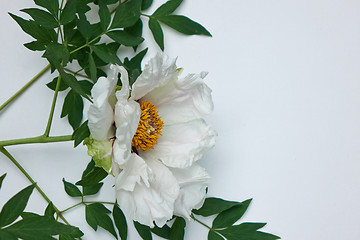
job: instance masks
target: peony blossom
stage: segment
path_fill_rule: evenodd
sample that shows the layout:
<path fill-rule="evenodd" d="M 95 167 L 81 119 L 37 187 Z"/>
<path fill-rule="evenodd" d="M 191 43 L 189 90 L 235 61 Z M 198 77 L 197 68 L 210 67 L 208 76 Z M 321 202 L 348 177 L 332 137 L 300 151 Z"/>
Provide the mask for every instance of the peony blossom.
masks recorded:
<path fill-rule="evenodd" d="M 115 176 L 115 189 L 118 204 L 128 217 L 143 224 L 153 227 L 155 222 L 157 226 L 162 226 L 175 215 L 190 218 L 191 210 L 201 207 L 205 197 L 209 176 L 205 170 L 196 163 L 204 154 L 208 150 L 214 146 L 216 131 L 201 118 L 213 111 L 211 91 L 203 81 L 207 73 L 191 74 L 183 78 L 179 78 L 180 72 L 175 65 L 175 59 L 171 59 L 164 55 L 156 55 L 145 66 L 141 74 L 130 89 L 127 71 L 122 66 L 111 65 L 108 77 L 100 77 L 92 89 L 93 104 L 89 107 L 88 118 L 88 125 L 92 135 L 87 142 L 89 153 L 97 164 Z M 116 86 L 119 72 L 121 76 L 122 87 Z"/>

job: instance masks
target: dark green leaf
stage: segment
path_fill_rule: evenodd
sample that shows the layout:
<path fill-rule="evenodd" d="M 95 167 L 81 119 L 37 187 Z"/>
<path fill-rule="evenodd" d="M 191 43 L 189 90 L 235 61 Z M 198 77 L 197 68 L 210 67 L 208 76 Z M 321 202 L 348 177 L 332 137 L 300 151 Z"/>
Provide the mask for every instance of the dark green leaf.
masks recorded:
<path fill-rule="evenodd" d="M 61 114 L 61 118 L 62 117 L 68 116 L 68 120 L 70 124 L 74 130 L 79 127 L 83 117 L 83 109 L 84 105 L 81 96 L 71 89 L 66 96 L 64 102 Z"/>
<path fill-rule="evenodd" d="M 23 212 L 23 214 L 22 212 L 20 216 L 24 219 L 27 218 L 36 217 L 41 216 L 35 213 L 29 212 Z"/>
<path fill-rule="evenodd" d="M 109 33 L 105 34 L 118 43 L 127 46 L 136 46 L 143 42 L 145 40 L 141 37 L 134 36 L 125 31 L 121 30 L 113 30 L 115 31 L 107 32 Z"/>
<path fill-rule="evenodd" d="M 152 237 L 150 229 L 148 226 L 140 224 L 139 222 L 134 221 L 134 225 L 137 231 L 143 240 L 152 240 Z"/>
<path fill-rule="evenodd" d="M 52 81 L 46 84 L 50 89 L 55 91 L 57 83 L 58 77 L 55 77 Z M 63 91 L 67 89 L 68 87 L 68 85 L 63 81 L 61 81 L 60 84 L 58 91 Z"/>
<path fill-rule="evenodd" d="M 71 22 L 75 19 L 76 15 L 76 11 L 77 1 L 75 0 L 68 0 L 60 16 L 60 23 L 63 25 L 67 24 Z"/>
<path fill-rule="evenodd" d="M 87 121 L 85 121 L 82 125 L 75 130 L 72 136 L 74 140 L 74 147 L 78 146 L 85 138 L 89 137 L 90 133 L 87 123 L 89 122 Z"/>
<path fill-rule="evenodd" d="M 130 0 L 118 6 L 111 24 L 110 29 L 121 28 L 129 27 L 133 25 L 137 22 L 140 17 L 140 12 L 142 1 L 143 0 Z"/>
<path fill-rule="evenodd" d="M 196 22 L 184 16 L 178 15 L 168 15 L 164 16 L 157 16 L 157 19 L 163 23 L 176 30 L 177 31 L 187 35 L 200 35 L 211 36 L 211 35 L 203 26 Z"/>
<path fill-rule="evenodd" d="M 93 39 L 103 33 L 100 23 L 90 24 L 88 20 L 86 18 L 85 14 L 81 15 L 80 13 L 77 23 L 77 25 L 78 29 L 83 37 L 88 40 Z M 97 40 L 92 40 L 93 45 L 94 44 L 100 40 L 100 38 L 95 39 Z"/>
<path fill-rule="evenodd" d="M 33 240 L 54 239 L 50 237 L 53 236 L 65 233 L 77 238 L 82 236 L 83 234 L 78 228 L 60 223 L 49 217 L 41 216 L 35 216 L 30 218 L 26 218 L 4 229 L 5 231 L 14 235 L 19 238 L 26 240 Z"/>
<path fill-rule="evenodd" d="M 252 200 L 253 199 L 250 199 L 243 202 L 238 205 L 232 207 L 220 213 L 214 220 L 212 226 L 212 228 L 223 228 L 231 226 L 233 224 L 243 216 Z"/>
<path fill-rule="evenodd" d="M 99 226 L 103 228 L 109 232 L 117 239 L 117 235 L 114 228 L 111 218 L 107 215 L 111 212 L 103 205 L 99 203 L 95 203 L 93 204 L 87 205 L 85 210 L 86 212 L 86 220 L 89 225 L 96 231 L 97 230 L 97 226 Z"/>
<path fill-rule="evenodd" d="M 53 16 L 57 16 L 59 8 L 59 1 L 57 0 L 34 0 L 35 4 L 37 4 L 37 5 L 45 8 L 50 11 L 49 12 L 53 14 Z"/>
<path fill-rule="evenodd" d="M 91 160 L 88 164 L 86 168 L 83 172 L 82 177 L 82 179 L 84 179 L 86 175 L 90 173 L 95 167 L 95 163 L 94 160 Z"/>
<path fill-rule="evenodd" d="M 147 48 L 140 52 L 130 60 L 127 58 L 124 59 L 124 65 L 127 69 L 128 70 L 132 70 L 136 69 L 141 70 L 141 63 L 148 50 Z"/>
<path fill-rule="evenodd" d="M 89 186 L 96 184 L 100 181 L 107 177 L 108 173 L 102 168 L 98 167 L 94 167 L 91 171 L 84 176 L 83 176 L 82 180 L 81 180 L 76 183 L 76 185 L 80 185 L 84 187 Z"/>
<path fill-rule="evenodd" d="M 94 84 L 91 82 L 87 80 L 83 80 L 79 81 L 79 83 L 85 93 L 89 95 L 91 94 L 91 90 Z"/>
<path fill-rule="evenodd" d="M 141 9 L 144 10 L 148 9 L 152 4 L 153 2 L 153 0 L 144 0 L 142 1 L 142 5 Z"/>
<path fill-rule="evenodd" d="M 184 239 L 185 229 L 186 223 L 184 219 L 180 217 L 176 217 L 176 218 L 171 228 L 170 235 L 170 239 L 173 240 L 182 240 Z"/>
<path fill-rule="evenodd" d="M 103 31 L 105 31 L 109 25 L 111 20 L 111 15 L 109 10 L 105 2 L 101 1 L 99 1 L 99 12 L 100 21 L 100 25 Z"/>
<path fill-rule="evenodd" d="M 26 20 L 19 17 L 10 13 L 9 13 L 12 18 L 19 24 L 23 31 L 41 42 L 48 43 L 52 41 L 56 41 L 57 40 L 57 36 L 54 30 L 41 27 L 39 24 L 34 21 L 30 20 Z"/>
<path fill-rule="evenodd" d="M 93 195 L 99 192 L 99 191 L 103 185 L 103 183 L 101 182 L 99 183 L 98 183 L 94 185 L 87 187 L 83 187 L 83 192 L 84 196 Z"/>
<path fill-rule="evenodd" d="M 256 231 L 259 229 L 265 226 L 267 224 L 265 223 L 241 223 L 243 224 L 232 226 L 222 230 L 218 230 L 218 232 L 229 240 L 272 240 L 279 239 L 279 237 L 274 235 L 262 232 Z"/>
<path fill-rule="evenodd" d="M 192 211 L 194 214 L 205 216 L 205 217 L 213 215 L 224 211 L 232 207 L 240 204 L 239 202 L 227 201 L 219 198 L 215 198 L 211 197 L 212 198 L 206 198 L 204 203 L 203 205 L 200 209 L 196 210 L 196 209 Z"/>
<path fill-rule="evenodd" d="M 63 178 L 63 180 L 62 180 L 64 185 L 65 191 L 69 196 L 74 197 L 80 197 L 82 196 L 81 192 L 78 188 L 78 187 L 73 184 L 68 182 Z"/>
<path fill-rule="evenodd" d="M 162 5 L 154 12 L 152 16 L 161 16 L 168 15 L 174 12 L 179 6 L 182 2 L 184 0 L 171 0 Z"/>
<path fill-rule="evenodd" d="M 150 229 L 151 232 L 161 237 L 166 239 L 170 239 L 170 234 L 171 228 L 167 225 L 166 224 L 161 228 L 159 228 L 159 227 L 155 225 L 155 227 Z"/>
<path fill-rule="evenodd" d="M 3 181 L 6 176 L 6 173 L 4 174 L 0 177 L 0 187 L 1 189 L 2 183 Z"/>
<path fill-rule="evenodd" d="M 55 210 L 54 206 L 52 202 L 50 202 L 45 210 L 44 215 L 45 216 L 46 216 L 50 217 L 54 219 L 54 215 L 56 211 Z"/>
<path fill-rule="evenodd" d="M 113 217 L 115 225 L 117 228 L 118 229 L 121 240 L 126 240 L 127 238 L 127 224 L 126 219 L 123 213 L 119 207 L 115 204 L 114 203 L 113 213 Z"/>
<path fill-rule="evenodd" d="M 111 51 L 111 50 L 108 45 L 102 44 L 100 45 L 96 45 L 90 46 L 91 48 L 100 59 L 106 63 L 112 63 L 120 65 L 122 65 L 122 64 L 117 56 L 116 52 Z"/>
<path fill-rule="evenodd" d="M 162 29 L 158 21 L 152 18 L 150 18 L 148 24 L 150 29 L 156 42 L 162 51 L 164 50 L 164 37 Z"/>
<path fill-rule="evenodd" d="M 7 202 L 3 207 L 0 213 L 0 227 L 3 227 L 11 223 L 17 219 L 26 207 L 28 200 L 32 192 L 35 187 L 35 184 L 32 184 L 19 192 L 15 195 L 9 200 Z"/>
<path fill-rule="evenodd" d="M 217 233 L 211 230 L 209 230 L 208 235 L 208 240 L 224 240 L 224 238 Z"/>
<path fill-rule="evenodd" d="M 35 8 L 30 8 L 28 9 L 24 9 L 20 10 L 28 14 L 39 24 L 43 27 L 52 29 L 57 27 L 58 25 L 58 23 L 54 17 L 49 13 L 43 10 Z"/>
<path fill-rule="evenodd" d="M 90 53 L 89 54 L 89 59 L 88 57 L 89 66 L 89 70 L 90 76 L 89 76 L 92 81 L 95 82 L 97 81 L 97 70 L 96 65 L 94 59 Z"/>
<path fill-rule="evenodd" d="M 50 43 L 47 47 L 43 57 L 47 58 L 50 63 L 54 66 L 55 66 L 61 63 L 62 63 L 64 67 L 69 61 L 70 55 L 69 51 L 64 45 L 57 43 Z"/>
<path fill-rule="evenodd" d="M 124 28 L 124 31 L 132 35 L 132 36 L 141 37 L 142 37 L 142 28 L 143 26 L 142 21 L 140 18 L 133 26 L 126 28 Z M 133 48 L 135 52 L 137 48 L 137 47 L 138 46 L 134 46 Z"/>
<path fill-rule="evenodd" d="M 23 45 L 27 48 L 33 51 L 44 51 L 46 48 L 46 43 L 44 43 L 37 41 L 31 41 L 33 42 L 26 43 Z"/>
<path fill-rule="evenodd" d="M 0 239 L 3 240 L 18 240 L 18 238 L 14 235 L 10 233 L 5 231 L 5 230 L 0 229 Z"/>

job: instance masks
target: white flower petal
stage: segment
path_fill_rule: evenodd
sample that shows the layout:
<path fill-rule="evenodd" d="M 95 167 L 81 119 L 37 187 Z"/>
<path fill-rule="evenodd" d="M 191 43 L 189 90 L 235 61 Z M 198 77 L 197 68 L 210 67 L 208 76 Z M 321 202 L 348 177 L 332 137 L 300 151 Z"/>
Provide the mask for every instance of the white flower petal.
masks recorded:
<path fill-rule="evenodd" d="M 133 85 L 130 100 L 137 100 L 141 98 L 150 91 L 156 88 L 164 85 L 170 80 L 177 75 L 176 68 L 176 59 L 171 59 L 164 54 L 158 54 L 150 60 L 148 64 L 146 64 L 142 72 Z"/>
<path fill-rule="evenodd" d="M 163 135 L 159 137 L 159 138 L 153 149 L 140 153 L 141 156 L 145 156 L 146 159 L 152 158 L 155 159 L 159 159 L 166 165 L 170 167 L 181 168 L 185 168 L 190 166 L 202 157 L 204 153 L 214 146 L 216 133 L 215 130 L 202 119 L 197 119 L 186 123 L 182 123 L 166 126 L 165 125 L 162 131 Z"/>
<path fill-rule="evenodd" d="M 175 178 L 167 167 L 160 162 L 152 159 L 147 159 L 146 162 L 133 153 L 133 158 L 127 162 L 125 170 L 119 174 L 115 183 L 117 199 L 120 207 L 130 219 L 132 219 L 148 226 L 153 227 L 155 222 L 157 226 L 162 227 L 173 215 L 174 203 L 178 196 L 179 192 L 179 187 Z"/>
<path fill-rule="evenodd" d="M 138 102 L 132 101 L 128 101 L 129 91 L 129 86 L 128 75 L 126 71 L 123 67 L 117 67 L 118 71 L 121 73 L 122 89 L 116 92 L 117 102 L 115 106 L 115 113 L 116 135 L 116 139 L 113 146 L 113 155 L 114 161 L 118 163 L 120 166 L 126 162 L 127 162 L 130 157 L 131 153 L 131 145 L 132 139 L 138 127 L 139 122 L 140 118 L 140 106 Z"/>
<path fill-rule="evenodd" d="M 171 124 L 190 121 L 204 116 L 210 114 L 213 110 L 213 103 L 211 95 L 211 89 L 205 84 L 203 80 L 208 73 L 203 72 L 199 74 L 191 74 L 182 79 L 174 78 L 167 84 L 161 87 L 155 89 L 144 96 L 145 99 L 153 103 L 157 108 L 161 117 L 165 124 Z"/>
<path fill-rule="evenodd" d="M 175 203 L 174 214 L 180 216 L 190 219 L 190 216 L 192 209 L 197 209 L 201 207 L 205 199 L 206 193 L 206 189 L 210 178 L 206 170 L 195 163 L 191 167 L 187 168 L 172 168 L 170 169 L 176 178 L 179 184 L 180 188 L 180 192 L 178 197 Z"/>
<path fill-rule="evenodd" d="M 88 123 L 89 129 L 94 139 L 101 141 L 106 140 L 110 137 L 114 137 L 114 130 L 112 125 L 114 121 L 113 112 L 113 108 L 109 102 L 109 96 L 113 93 L 116 84 L 116 80 L 111 77 L 108 78 L 102 77 L 98 79 L 98 80 L 91 90 L 91 94 L 93 98 L 93 104 L 90 105 L 88 113 Z"/>

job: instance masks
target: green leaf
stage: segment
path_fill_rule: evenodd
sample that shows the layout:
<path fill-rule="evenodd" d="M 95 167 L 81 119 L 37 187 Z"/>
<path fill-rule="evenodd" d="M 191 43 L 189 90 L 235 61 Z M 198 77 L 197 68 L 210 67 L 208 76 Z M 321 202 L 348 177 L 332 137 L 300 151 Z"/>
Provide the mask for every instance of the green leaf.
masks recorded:
<path fill-rule="evenodd" d="M 33 42 L 25 43 L 24 46 L 30 50 L 35 51 L 44 51 L 46 48 L 46 43 L 44 43 L 37 41 L 31 41 Z"/>
<path fill-rule="evenodd" d="M 15 195 L 9 200 L 7 202 L 3 207 L 0 213 L 0 227 L 3 227 L 9 224 L 10 224 L 18 218 L 25 208 L 27 204 L 29 198 L 32 192 L 35 187 L 35 184 L 32 184 L 19 192 Z"/>
<path fill-rule="evenodd" d="M 12 234 L 8 232 L 7 232 L 4 230 L 0 229 L 0 239 L 3 240 L 1 239 L 6 240 L 18 240 L 18 238 Z"/>
<path fill-rule="evenodd" d="M 37 5 L 45 8 L 56 17 L 58 13 L 59 9 L 59 1 L 57 0 L 34 0 L 35 4 L 37 4 Z"/>
<path fill-rule="evenodd" d="M 65 191 L 69 196 L 74 197 L 81 197 L 82 195 L 80 190 L 73 184 L 69 182 L 65 181 L 64 177 L 62 180 L 64 185 Z"/>
<path fill-rule="evenodd" d="M 77 21 L 77 25 L 78 29 L 83 37 L 88 40 L 92 39 L 92 43 L 94 44 L 100 40 L 99 35 L 103 34 L 103 31 L 101 27 L 100 23 L 90 24 L 89 21 L 87 21 L 85 14 L 79 14 L 79 18 Z M 97 37 L 97 38 L 95 41 L 94 38 Z"/>
<path fill-rule="evenodd" d="M 105 34 L 118 43 L 127 46 L 136 46 L 143 42 L 145 40 L 141 37 L 134 36 L 125 31 L 121 30 L 113 30 L 115 31 L 107 32 L 109 33 Z"/>
<path fill-rule="evenodd" d="M 132 87 L 133 84 L 141 73 L 141 63 L 143 59 L 143 58 L 147 52 L 148 49 L 147 48 L 145 49 L 137 54 L 137 55 L 130 60 L 127 58 L 124 59 L 124 65 L 127 70 L 129 74 L 129 82 Z"/>
<path fill-rule="evenodd" d="M 171 0 L 162 5 L 154 12 L 152 16 L 161 16 L 168 15 L 172 13 L 179 7 L 183 0 Z"/>
<path fill-rule="evenodd" d="M 89 53 L 88 57 L 89 69 L 90 76 L 89 76 L 92 81 L 95 82 L 97 81 L 97 70 L 96 65 L 94 59 L 90 53 Z"/>
<path fill-rule="evenodd" d="M 138 222 L 134 221 L 134 225 L 137 231 L 143 240 L 152 240 L 152 236 L 151 234 L 150 227 L 149 227 L 145 225 L 143 225 Z"/>
<path fill-rule="evenodd" d="M 70 124 L 74 130 L 79 127 L 83 117 L 83 109 L 84 105 L 81 96 L 71 89 L 66 96 L 64 102 L 61 114 L 61 118 L 62 117 L 68 116 L 68 120 Z"/>
<path fill-rule="evenodd" d="M 100 19 L 100 25 L 103 31 L 107 30 L 108 25 L 109 26 L 111 19 L 111 15 L 109 10 L 105 2 L 101 1 L 99 1 L 99 12 L 98 12 Z"/>
<path fill-rule="evenodd" d="M 36 217 L 41 216 L 35 213 L 29 212 L 24 212 L 20 215 L 23 219 L 27 218 Z"/>
<path fill-rule="evenodd" d="M 91 90 L 94 84 L 91 82 L 87 80 L 83 80 L 79 81 L 79 83 L 83 90 L 87 95 L 91 95 Z"/>
<path fill-rule="evenodd" d="M 142 3 L 141 10 L 146 10 L 147 9 L 152 5 L 153 1 L 154 0 L 143 0 Z"/>
<path fill-rule="evenodd" d="M 192 212 L 197 215 L 201 215 L 206 217 L 209 216 L 222 212 L 232 207 L 240 204 L 239 202 L 227 201 L 219 198 L 215 198 L 211 197 L 212 198 L 206 198 L 204 203 L 202 207 L 201 208 L 197 210 L 193 210 Z"/>
<path fill-rule="evenodd" d="M 77 0 L 68 0 L 60 16 L 60 23 L 63 25 L 67 24 L 71 22 L 75 19 L 76 15 Z"/>
<path fill-rule="evenodd" d="M 158 21 L 152 18 L 150 18 L 148 24 L 151 31 L 156 42 L 162 51 L 164 50 L 164 37 L 162 29 Z"/>
<path fill-rule="evenodd" d="M 208 235 L 208 240 L 224 240 L 224 238 L 217 233 L 211 230 L 209 230 Z"/>
<path fill-rule="evenodd" d="M 87 123 L 89 122 L 87 121 L 85 121 L 81 126 L 76 129 L 75 130 L 72 136 L 74 140 L 74 147 L 77 147 L 85 138 L 89 137 L 90 133 Z"/>
<path fill-rule="evenodd" d="M 274 235 L 262 232 L 256 231 L 259 229 L 265 226 L 267 224 L 265 223 L 242 223 L 242 224 L 229 227 L 225 229 L 221 230 L 217 230 L 219 233 L 229 240 L 272 240 L 279 239 L 279 237 Z"/>
<path fill-rule="evenodd" d="M 48 88 L 49 87 L 51 90 L 55 91 L 57 83 L 58 77 L 55 77 L 52 81 L 46 84 Z M 69 86 L 63 81 L 61 81 L 60 84 L 58 91 L 62 91 L 66 90 Z"/>
<path fill-rule="evenodd" d="M 137 22 L 140 17 L 140 12 L 142 1 L 143 0 L 130 0 L 118 6 L 111 24 L 110 29 L 121 28 L 129 27 L 133 25 Z"/>
<path fill-rule="evenodd" d="M 253 199 L 250 199 L 243 202 L 238 205 L 232 207 L 220 213 L 214 220 L 212 224 L 212 228 L 223 228 L 228 227 L 235 223 L 237 221 L 243 216 L 252 200 Z"/>
<path fill-rule="evenodd" d="M 86 168 L 83 172 L 82 175 L 82 179 L 84 179 L 86 175 L 90 173 L 95 167 L 95 163 L 94 160 L 91 160 L 88 164 Z"/>
<path fill-rule="evenodd" d="M 94 185 L 88 187 L 84 187 L 83 190 L 83 194 L 84 196 L 93 195 L 99 192 L 99 191 L 103 185 L 103 183 L 101 182 L 99 183 L 98 183 Z"/>
<path fill-rule="evenodd" d="M 155 227 L 150 229 L 151 232 L 161 237 L 166 239 L 170 239 L 170 234 L 171 228 L 167 225 L 166 224 L 161 228 L 159 228 L 159 227 L 155 225 Z"/>
<path fill-rule="evenodd" d="M 127 238 L 127 224 L 125 216 L 119 207 L 115 204 L 114 203 L 113 213 L 113 217 L 116 228 L 117 227 L 121 240 L 126 240 Z"/>
<path fill-rule="evenodd" d="M 24 9 L 20 10 L 28 14 L 41 26 L 45 28 L 49 28 L 52 29 L 57 27 L 58 26 L 58 22 L 56 20 L 51 14 L 43 10 L 35 8 L 31 8 L 27 9 Z"/>
<path fill-rule="evenodd" d="M 164 16 L 157 16 L 156 18 L 163 23 L 176 30 L 177 31 L 187 35 L 200 35 L 211 36 L 211 35 L 203 26 L 196 22 L 184 16 L 178 15 L 168 15 Z"/>
<path fill-rule="evenodd" d="M 185 229 L 186 223 L 184 219 L 180 217 L 176 217 L 176 218 L 171 228 L 170 235 L 170 239 L 173 240 L 182 240 L 184 239 Z"/>
<path fill-rule="evenodd" d="M 41 27 L 39 24 L 34 21 L 30 20 L 26 20 L 13 14 L 9 13 L 10 16 L 19 24 L 23 31 L 41 42 L 48 43 L 52 41 L 56 41 L 57 40 L 57 36 L 54 30 Z"/>
<path fill-rule="evenodd" d="M 3 174 L 0 178 L 0 188 L 1 190 L 2 183 L 7 174 L 6 172 L 5 174 Z"/>
<path fill-rule="evenodd" d="M 140 37 L 142 38 L 142 32 L 143 24 L 141 18 L 139 18 L 139 19 L 134 25 L 130 27 L 124 28 L 124 31 L 128 33 L 133 36 Z M 137 47 L 138 46 L 134 46 L 133 48 L 135 52 L 137 48 Z"/>
<path fill-rule="evenodd" d="M 102 44 L 100 45 L 94 45 L 90 46 L 97 56 L 106 63 L 108 64 L 111 63 L 121 65 L 123 65 L 117 56 L 116 52 L 111 51 L 110 47 L 108 45 Z"/>
<path fill-rule="evenodd" d="M 102 168 L 98 167 L 94 167 L 91 171 L 84 176 L 83 176 L 82 180 L 78 181 L 76 184 L 76 185 L 80 185 L 84 187 L 90 186 L 96 184 L 103 179 L 108 176 L 108 173 Z"/>
<path fill-rule="evenodd" d="M 89 225 L 96 231 L 98 225 L 109 232 L 117 239 L 117 235 L 114 228 L 111 218 L 107 215 L 111 212 L 102 204 L 98 203 L 93 203 L 95 204 L 86 205 L 85 212 L 86 210 L 86 220 Z"/>
<path fill-rule="evenodd" d="M 69 51 L 64 45 L 57 43 L 53 43 L 53 42 L 48 45 L 44 54 L 43 53 L 43 57 L 47 58 L 50 63 L 57 68 L 57 65 L 60 65 L 61 69 L 61 63 L 65 66 L 69 61 L 70 55 Z"/>
<path fill-rule="evenodd" d="M 53 236 L 65 233 L 77 238 L 82 236 L 83 234 L 78 228 L 60 223 L 49 217 L 41 216 L 33 216 L 35 217 L 26 218 L 4 229 L 7 232 L 19 238 L 26 240 L 41 240 L 54 239 L 50 237 Z"/>
<path fill-rule="evenodd" d="M 54 206 L 52 202 L 50 202 L 45 210 L 44 215 L 45 216 L 46 216 L 50 217 L 54 219 L 54 215 L 56 211 L 55 210 Z"/>

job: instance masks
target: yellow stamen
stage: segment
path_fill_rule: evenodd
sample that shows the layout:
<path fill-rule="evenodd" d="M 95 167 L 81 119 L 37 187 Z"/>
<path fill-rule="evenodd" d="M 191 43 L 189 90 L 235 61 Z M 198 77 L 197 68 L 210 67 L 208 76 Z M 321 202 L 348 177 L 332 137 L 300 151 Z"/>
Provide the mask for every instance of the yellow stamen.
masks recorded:
<path fill-rule="evenodd" d="M 162 132 L 161 131 L 164 123 L 162 122 L 157 109 L 152 103 L 145 100 L 140 103 L 141 114 L 139 124 L 136 132 L 132 140 L 132 146 L 139 150 L 146 151 L 153 148 Z"/>

